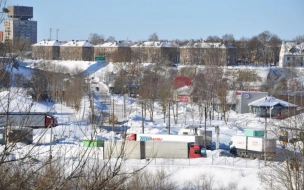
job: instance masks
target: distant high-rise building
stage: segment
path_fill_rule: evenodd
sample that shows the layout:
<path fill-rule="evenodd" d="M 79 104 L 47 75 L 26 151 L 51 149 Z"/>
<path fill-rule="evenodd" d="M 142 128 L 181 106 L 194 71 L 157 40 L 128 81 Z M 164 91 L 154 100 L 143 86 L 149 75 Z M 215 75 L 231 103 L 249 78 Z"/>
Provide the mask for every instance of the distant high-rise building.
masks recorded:
<path fill-rule="evenodd" d="M 33 15 L 33 7 L 19 6 L 8 6 L 8 18 L 10 19 L 5 19 L 3 23 L 3 40 L 10 40 L 14 41 L 16 39 L 25 39 L 29 40 L 32 44 L 37 43 L 37 21 L 32 21 Z"/>
<path fill-rule="evenodd" d="M 0 31 L 0 41 L 3 41 L 3 31 Z"/>

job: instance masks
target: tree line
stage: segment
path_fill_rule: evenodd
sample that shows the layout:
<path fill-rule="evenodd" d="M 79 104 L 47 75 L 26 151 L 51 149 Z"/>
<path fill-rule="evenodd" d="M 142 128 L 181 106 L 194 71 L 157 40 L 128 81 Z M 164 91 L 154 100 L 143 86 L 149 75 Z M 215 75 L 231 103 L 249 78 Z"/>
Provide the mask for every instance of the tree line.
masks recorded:
<path fill-rule="evenodd" d="M 254 63 L 258 63 L 275 64 L 278 62 L 281 45 L 283 40 L 277 35 L 268 31 L 263 31 L 263 32 L 250 38 L 251 37 L 242 37 L 238 40 L 234 38 L 233 34 L 226 34 L 221 37 L 215 36 L 209 36 L 203 41 L 212 43 L 215 42 L 221 42 L 226 45 L 235 47 L 237 50 L 237 58 L 239 64 Z M 173 42 L 179 47 L 188 45 L 192 43 L 202 41 L 202 39 L 198 39 L 182 40 L 179 39 L 173 40 L 160 39 L 157 34 L 158 33 L 153 33 L 148 37 L 147 41 L 169 41 Z M 100 44 L 106 42 L 111 42 L 115 41 L 115 37 L 111 36 L 106 40 L 103 35 L 95 33 L 91 33 L 89 37 L 90 42 L 95 45 Z M 294 41 L 298 43 L 304 42 L 304 35 L 301 35 L 287 41 Z M 198 62 L 195 64 L 199 64 Z"/>

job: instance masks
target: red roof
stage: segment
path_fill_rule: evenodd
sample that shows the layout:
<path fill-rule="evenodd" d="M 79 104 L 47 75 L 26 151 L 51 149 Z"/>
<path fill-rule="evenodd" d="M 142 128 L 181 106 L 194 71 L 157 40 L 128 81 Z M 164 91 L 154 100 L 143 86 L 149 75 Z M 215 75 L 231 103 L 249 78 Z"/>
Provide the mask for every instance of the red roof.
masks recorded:
<path fill-rule="evenodd" d="M 176 77 L 174 80 L 173 88 L 176 89 L 186 86 L 191 86 L 192 84 L 190 78 L 186 77 Z"/>

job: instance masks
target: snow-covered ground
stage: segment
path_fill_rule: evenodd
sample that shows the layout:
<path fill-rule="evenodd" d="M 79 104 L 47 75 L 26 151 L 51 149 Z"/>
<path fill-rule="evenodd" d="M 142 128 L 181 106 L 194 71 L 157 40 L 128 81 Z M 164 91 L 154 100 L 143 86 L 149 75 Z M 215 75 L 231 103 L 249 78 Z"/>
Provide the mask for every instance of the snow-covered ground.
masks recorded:
<path fill-rule="evenodd" d="M 213 146 L 215 147 L 216 134 L 214 126 L 219 126 L 220 132 L 219 140 L 220 145 L 218 150 L 207 150 L 207 158 L 185 159 L 153 159 L 146 169 L 152 170 L 159 169 L 165 169 L 173 180 L 182 187 L 188 181 L 200 179 L 202 175 L 212 176 L 212 178 L 215 183 L 214 188 L 216 189 L 227 185 L 232 182 L 237 183 L 238 189 L 263 189 L 258 178 L 258 172 L 260 168 L 264 167 L 264 162 L 257 159 L 254 160 L 250 159 L 227 157 L 223 156 L 223 152 L 228 151 L 231 136 L 238 134 L 244 134 L 244 129 L 264 129 L 265 125 L 265 118 L 260 118 L 253 114 L 238 114 L 231 110 L 228 115 L 229 118 L 227 123 L 220 118 L 215 111 L 213 120 L 207 119 L 207 130 L 211 130 L 213 135 Z M 49 102 L 36 102 L 33 109 L 39 111 L 51 111 L 57 117 L 59 126 L 45 131 L 40 129 L 34 129 L 34 138 L 43 133 L 48 134 L 54 134 L 57 140 L 51 145 L 46 143 L 38 146 L 33 145 L 22 146 L 11 155 L 15 158 L 21 157 L 27 153 L 33 146 L 37 153 L 36 158 L 42 160 L 47 159 L 51 151 L 53 156 L 59 156 L 63 154 L 66 156 L 75 158 L 84 148 L 81 141 L 86 138 L 101 138 L 106 140 L 111 139 L 122 140 L 121 135 L 117 132 L 108 131 L 98 126 L 91 125 L 87 122 L 86 115 L 89 110 L 89 101 L 87 97 L 82 102 L 80 111 L 76 112 L 70 108 L 60 104 L 52 104 Z M 137 103 L 136 99 L 128 98 L 124 101 L 122 96 L 112 96 L 117 105 L 125 103 L 128 109 L 125 126 L 128 126 L 128 133 L 141 133 L 142 127 L 142 119 L 141 106 Z M 197 108 L 188 104 L 181 103 L 179 106 L 179 119 L 177 124 L 174 123 L 172 114 L 170 120 L 171 134 L 177 134 L 180 129 L 188 125 L 201 123 L 198 113 Z M 144 126 L 145 133 L 162 134 L 168 134 L 168 114 L 164 120 L 160 105 L 155 102 L 154 122 L 150 121 L 148 115 L 145 119 Z M 111 63 L 65 62 L 61 62 L 57 64 L 78 66 L 89 71 L 91 76 L 96 76 L 98 85 L 103 85 L 102 78 L 104 73 L 113 70 L 113 66 Z M 126 167 L 133 167 L 144 166 L 147 161 L 131 159 L 126 161 Z M 15 98 L 16 106 L 20 100 L 25 106 L 25 102 L 30 101 L 28 97 L 22 97 L 19 93 L 17 98 Z M 280 121 L 266 119 L 269 129 Z M 95 100 L 96 107 L 103 103 L 101 100 Z M 267 73 L 268 68 L 264 67 L 260 73 Z M 102 148 L 98 148 L 100 156 L 102 159 Z M 0 97 L 5 97 L 7 92 L 2 92 Z M 28 67 L 32 64 L 28 62 L 23 64 Z M 18 72 L 23 73 L 24 68 L 20 68 Z"/>

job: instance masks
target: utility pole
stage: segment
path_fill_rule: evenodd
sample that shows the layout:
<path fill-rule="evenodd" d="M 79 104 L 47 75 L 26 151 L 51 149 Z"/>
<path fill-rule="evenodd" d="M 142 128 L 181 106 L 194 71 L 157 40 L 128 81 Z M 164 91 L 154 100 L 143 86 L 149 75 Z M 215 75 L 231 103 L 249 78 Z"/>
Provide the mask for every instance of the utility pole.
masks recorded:
<path fill-rule="evenodd" d="M 264 137 L 264 166 L 266 166 L 266 147 L 267 133 L 267 107 L 265 107 L 265 122 Z"/>
<path fill-rule="evenodd" d="M 58 42 L 58 33 L 59 29 L 57 29 L 56 39 Z"/>
<path fill-rule="evenodd" d="M 114 133 L 114 119 L 115 121 L 114 116 L 114 98 L 112 98 L 112 130 Z"/>
<path fill-rule="evenodd" d="M 168 118 L 169 116 L 168 121 L 168 133 L 170 136 L 170 103 L 169 101 L 168 108 L 169 109 L 168 112 L 169 110 Z"/>
<path fill-rule="evenodd" d="M 204 145 L 206 149 L 206 127 L 207 113 L 207 109 L 205 104 L 205 121 L 204 134 Z"/>
<path fill-rule="evenodd" d="M 140 103 L 142 103 L 141 107 L 142 111 L 142 132 L 144 135 L 144 119 L 143 106 L 143 101 Z"/>

